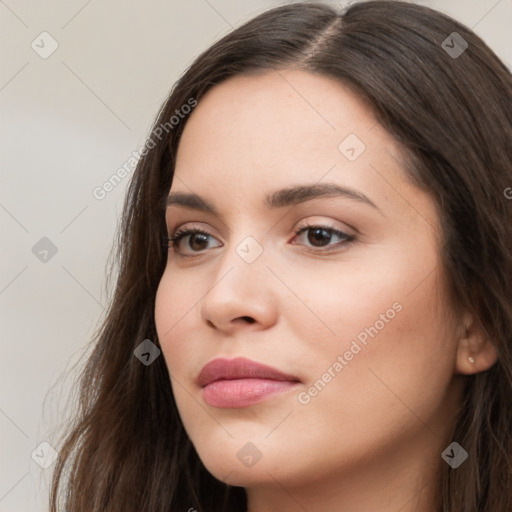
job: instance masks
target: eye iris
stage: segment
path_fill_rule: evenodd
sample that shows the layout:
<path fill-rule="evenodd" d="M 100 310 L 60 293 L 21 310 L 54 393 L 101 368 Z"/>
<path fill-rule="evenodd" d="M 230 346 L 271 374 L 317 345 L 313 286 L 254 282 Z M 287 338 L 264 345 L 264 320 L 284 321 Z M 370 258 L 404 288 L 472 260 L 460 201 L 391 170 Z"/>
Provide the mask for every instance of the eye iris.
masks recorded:
<path fill-rule="evenodd" d="M 331 236 L 328 231 L 322 228 L 314 228 L 309 230 L 310 236 L 309 234 L 308 239 L 314 246 L 316 242 L 319 242 L 323 240 L 327 243 L 329 243 L 331 238 Z M 327 237 L 327 240 L 324 238 Z M 313 234 L 312 236 L 310 235 Z M 326 244 L 321 244 L 324 245 Z"/>
<path fill-rule="evenodd" d="M 189 247 L 194 250 L 200 250 L 204 249 L 207 245 L 208 240 L 208 236 L 204 234 L 200 233 L 194 233 L 190 235 L 189 236 Z M 194 247 L 193 245 L 196 240 L 200 239 L 199 247 Z"/>

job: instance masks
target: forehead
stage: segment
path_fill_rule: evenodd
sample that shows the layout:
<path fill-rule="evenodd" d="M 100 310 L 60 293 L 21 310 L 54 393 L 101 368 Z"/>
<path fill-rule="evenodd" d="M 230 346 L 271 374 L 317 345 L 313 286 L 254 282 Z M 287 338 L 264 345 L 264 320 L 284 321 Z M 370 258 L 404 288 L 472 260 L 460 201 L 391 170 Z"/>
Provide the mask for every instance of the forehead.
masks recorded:
<path fill-rule="evenodd" d="M 233 77 L 213 88 L 201 99 L 186 125 L 181 144 L 183 151 L 189 144 L 189 137 L 200 138 L 206 149 L 223 149 L 229 145 L 233 151 L 235 142 L 244 151 L 258 151 L 261 158 L 292 147 L 300 159 L 306 152 L 316 149 L 329 149 L 337 155 L 339 144 L 344 137 L 352 133 L 358 135 L 360 139 L 369 139 L 367 132 L 377 127 L 376 119 L 368 106 L 344 85 L 334 79 L 297 70 L 269 71 L 258 75 Z M 373 145 L 379 142 L 386 146 L 393 144 L 392 138 L 382 129 L 377 129 L 369 142 Z"/>
<path fill-rule="evenodd" d="M 269 172 L 278 180 L 278 175 L 306 175 L 318 179 L 334 165 L 346 167 L 355 172 L 370 155 L 381 161 L 392 161 L 398 153 L 394 140 L 377 122 L 369 107 L 345 86 L 334 79 L 295 70 L 269 71 L 255 76 L 236 76 L 212 88 L 201 100 L 188 119 L 179 145 L 176 166 L 177 172 L 195 173 L 215 168 L 217 178 L 221 179 L 223 170 L 236 171 L 238 177 L 248 171 L 264 180 Z M 350 161 L 343 152 L 345 146 L 355 145 L 356 154 L 361 153 L 361 157 Z"/>

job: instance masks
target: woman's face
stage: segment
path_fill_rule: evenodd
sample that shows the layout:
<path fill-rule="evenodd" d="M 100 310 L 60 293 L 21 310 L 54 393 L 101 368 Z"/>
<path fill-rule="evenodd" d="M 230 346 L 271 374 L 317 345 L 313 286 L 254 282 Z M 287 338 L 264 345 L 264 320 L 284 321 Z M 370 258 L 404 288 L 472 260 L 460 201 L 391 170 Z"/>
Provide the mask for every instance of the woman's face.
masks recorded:
<path fill-rule="evenodd" d="M 202 230 L 208 234 L 185 235 L 169 252 L 167 265 L 157 292 L 155 317 L 158 335 L 170 373 L 174 396 L 185 428 L 206 468 L 220 480 L 243 487 L 281 486 L 292 493 L 314 482 L 348 479 L 354 483 L 362 473 L 379 478 L 395 464 L 408 471 L 430 460 L 441 461 L 460 394 L 454 375 L 457 341 L 463 332 L 448 302 L 440 258 L 440 223 L 432 198 L 407 181 L 396 144 L 357 97 L 337 81 L 299 71 L 288 70 L 249 77 L 236 77 L 210 90 L 189 117 L 181 140 L 170 195 L 177 194 L 166 211 L 169 235 L 180 229 Z M 287 376 L 260 371 L 241 360 L 200 373 L 206 364 L 216 359 L 244 358 L 273 368 Z M 196 205 L 210 205 L 213 213 Z"/>

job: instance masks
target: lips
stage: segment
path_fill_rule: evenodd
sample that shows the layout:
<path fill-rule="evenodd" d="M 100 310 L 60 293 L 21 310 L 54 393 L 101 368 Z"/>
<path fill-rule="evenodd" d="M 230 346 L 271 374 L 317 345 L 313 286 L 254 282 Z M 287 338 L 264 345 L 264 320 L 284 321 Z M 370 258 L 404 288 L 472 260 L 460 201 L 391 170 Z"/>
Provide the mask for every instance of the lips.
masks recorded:
<path fill-rule="evenodd" d="M 296 386 L 300 381 L 297 377 L 280 371 L 272 367 L 241 357 L 233 359 L 225 359 L 221 358 L 215 359 L 205 365 L 197 377 L 196 382 L 202 389 L 203 398 L 209 405 L 222 408 L 239 408 L 251 405 Z"/>
<path fill-rule="evenodd" d="M 274 368 L 245 358 L 240 357 L 233 359 L 215 359 L 204 366 L 197 378 L 197 383 L 202 387 L 219 380 L 250 379 L 263 379 L 279 381 L 289 381 L 300 382 L 297 377 L 284 373 Z"/>

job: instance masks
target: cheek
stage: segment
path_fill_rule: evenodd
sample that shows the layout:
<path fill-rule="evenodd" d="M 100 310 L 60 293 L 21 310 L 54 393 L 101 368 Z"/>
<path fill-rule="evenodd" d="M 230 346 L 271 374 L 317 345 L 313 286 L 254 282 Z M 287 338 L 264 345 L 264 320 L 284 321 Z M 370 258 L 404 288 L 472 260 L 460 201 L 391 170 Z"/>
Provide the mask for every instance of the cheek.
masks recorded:
<path fill-rule="evenodd" d="M 169 372 L 172 391 L 178 410 L 186 431 L 190 434 L 187 418 L 193 418 L 194 427 L 200 430 L 212 425 L 203 425 L 207 420 L 201 412 L 193 407 L 197 405 L 195 400 L 190 399 L 191 394 L 187 390 L 191 384 L 190 379 L 194 377 L 195 373 L 191 366 L 194 361 L 194 354 L 200 353 L 199 349 L 200 341 L 197 332 L 198 319 L 193 316 L 198 314 L 197 303 L 202 294 L 194 289 L 190 279 L 185 283 L 174 273 L 172 279 L 166 270 L 161 280 L 155 298 L 155 324 L 163 356 Z"/>
<path fill-rule="evenodd" d="M 403 274 L 394 276 L 388 272 L 386 278 L 389 289 L 381 280 L 381 288 L 361 301 L 344 299 L 339 310 L 337 324 L 333 313 L 330 319 L 342 334 L 337 341 L 325 342 L 316 347 L 315 368 L 310 382 L 311 410 L 306 419 L 324 417 L 327 422 L 335 410 L 353 426 L 357 425 L 357 432 L 344 432 L 354 442 L 363 438 L 376 440 L 395 439 L 406 429 L 421 428 L 422 423 L 436 416 L 444 401 L 452 376 L 455 357 L 455 343 L 454 325 L 447 309 L 442 307 L 442 297 L 439 291 L 437 272 L 430 274 L 417 289 Z M 333 379 L 329 374 L 329 370 L 337 376 Z"/>
<path fill-rule="evenodd" d="M 183 284 L 178 276 L 174 275 L 170 277 L 169 273 L 165 271 L 158 288 L 155 300 L 155 324 L 163 355 L 172 378 L 180 381 L 190 361 L 189 356 L 195 337 L 191 336 L 184 336 L 184 328 L 190 321 L 190 317 L 195 313 L 194 304 L 198 300 L 193 292 L 193 287 L 190 282 Z M 174 390 L 174 380 L 172 384 Z"/>
<path fill-rule="evenodd" d="M 309 370 L 305 401 L 310 400 L 312 417 L 318 415 L 328 417 L 334 409 L 360 420 L 367 418 L 366 425 L 370 429 L 392 417 L 391 410 L 414 417 L 404 404 L 410 404 L 411 409 L 416 408 L 421 416 L 430 416 L 443 400 L 452 377 L 455 358 L 455 324 L 445 303 L 441 276 L 436 255 L 431 247 L 413 254 L 406 254 L 402 249 L 379 258 L 373 254 L 371 261 L 348 264 L 335 273 L 326 268 L 316 272 L 313 279 L 292 282 L 295 290 L 302 297 L 307 297 L 307 308 L 318 313 L 317 319 L 304 308 L 299 312 L 288 304 L 288 317 L 297 320 L 289 323 L 294 331 L 293 337 L 302 342 L 302 356 Z"/>
<path fill-rule="evenodd" d="M 398 247 L 380 247 L 373 250 L 349 253 L 342 262 L 329 262 L 309 261 L 299 264 L 294 268 L 273 268 L 293 293 L 281 292 L 278 300 L 281 316 L 286 322 L 286 328 L 292 332 L 290 338 L 309 345 L 311 350 L 316 351 L 319 359 L 326 362 L 326 358 L 349 349 L 353 340 L 358 340 L 363 348 L 373 340 L 394 339 L 393 343 L 386 343 L 385 353 L 401 353 L 404 358 L 412 350 L 419 350 L 427 354 L 437 350 L 440 340 L 435 331 L 444 327 L 448 319 L 443 313 L 443 296 L 440 290 L 437 255 L 430 246 L 423 251 L 414 252 L 403 246 Z M 423 342 L 430 332 L 434 341 Z"/>

